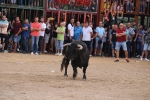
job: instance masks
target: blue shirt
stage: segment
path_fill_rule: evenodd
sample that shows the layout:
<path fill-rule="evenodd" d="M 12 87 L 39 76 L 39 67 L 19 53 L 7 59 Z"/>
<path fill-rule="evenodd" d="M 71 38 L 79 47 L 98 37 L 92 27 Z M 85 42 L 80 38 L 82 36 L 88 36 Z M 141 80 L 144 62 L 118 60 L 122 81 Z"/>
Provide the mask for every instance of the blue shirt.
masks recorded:
<path fill-rule="evenodd" d="M 78 26 L 77 26 L 75 27 L 74 28 L 74 34 L 73 39 L 75 40 L 79 40 L 80 38 L 81 33 L 82 35 L 82 27 Z"/>
<path fill-rule="evenodd" d="M 137 33 L 141 35 L 142 35 L 142 36 L 141 36 L 138 36 L 137 41 L 138 42 L 142 42 L 142 39 L 143 34 L 144 36 L 144 30 L 140 31 L 140 33 Z"/>
<path fill-rule="evenodd" d="M 98 33 L 98 35 L 102 37 L 104 35 L 105 31 L 106 30 L 102 27 L 97 27 L 96 29 L 96 33 Z M 100 38 L 97 36 L 96 39 L 97 40 Z"/>
<path fill-rule="evenodd" d="M 28 27 L 28 30 L 24 30 L 22 34 L 24 37 L 29 37 L 30 35 L 30 24 L 25 24 L 24 23 L 23 28 L 26 27 Z"/>

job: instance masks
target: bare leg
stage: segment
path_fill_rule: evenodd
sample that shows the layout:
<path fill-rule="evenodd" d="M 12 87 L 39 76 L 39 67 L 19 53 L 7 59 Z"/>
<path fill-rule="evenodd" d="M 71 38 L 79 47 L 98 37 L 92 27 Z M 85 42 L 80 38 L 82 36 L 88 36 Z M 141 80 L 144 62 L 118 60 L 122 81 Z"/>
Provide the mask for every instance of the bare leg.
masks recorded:
<path fill-rule="evenodd" d="M 124 50 L 126 59 L 128 59 L 128 51 L 126 50 Z"/>
<path fill-rule="evenodd" d="M 119 59 L 119 50 L 116 50 L 116 58 Z"/>
<path fill-rule="evenodd" d="M 18 43 L 16 41 L 14 47 L 14 52 L 16 52 L 17 46 Z"/>

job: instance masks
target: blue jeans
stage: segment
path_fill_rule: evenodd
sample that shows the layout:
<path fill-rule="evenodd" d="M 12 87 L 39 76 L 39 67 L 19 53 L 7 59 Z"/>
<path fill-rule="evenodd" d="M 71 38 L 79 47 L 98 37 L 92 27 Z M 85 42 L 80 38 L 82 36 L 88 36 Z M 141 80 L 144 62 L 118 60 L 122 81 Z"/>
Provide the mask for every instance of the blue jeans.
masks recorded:
<path fill-rule="evenodd" d="M 24 50 L 27 54 L 28 50 L 28 41 L 29 37 L 24 37 L 23 35 L 23 44 Z"/>
<path fill-rule="evenodd" d="M 35 52 L 38 52 L 38 48 L 39 36 L 31 36 L 32 42 L 31 47 L 31 51 L 32 53 L 35 49 Z"/>
<path fill-rule="evenodd" d="M 131 53 L 131 41 L 129 41 L 126 43 L 127 45 L 128 57 L 132 56 L 130 55 Z"/>
<path fill-rule="evenodd" d="M 5 3 L 5 0 L 0 0 L 0 3 Z"/>
<path fill-rule="evenodd" d="M 57 50 L 63 50 L 63 45 L 64 41 L 62 40 L 57 40 Z"/>
<path fill-rule="evenodd" d="M 137 42 L 137 51 L 138 55 L 140 55 L 141 57 L 143 49 L 142 42 Z"/>
<path fill-rule="evenodd" d="M 23 4 L 23 0 L 19 0 L 19 5 L 22 5 Z"/>
<path fill-rule="evenodd" d="M 129 4 L 128 2 L 126 7 L 127 11 L 130 11 L 130 13 L 133 9 L 133 4 L 129 2 Z"/>
<path fill-rule="evenodd" d="M 119 50 L 120 50 L 120 49 L 122 45 L 123 50 L 127 50 L 126 42 L 116 42 L 116 48 L 114 49 Z"/>

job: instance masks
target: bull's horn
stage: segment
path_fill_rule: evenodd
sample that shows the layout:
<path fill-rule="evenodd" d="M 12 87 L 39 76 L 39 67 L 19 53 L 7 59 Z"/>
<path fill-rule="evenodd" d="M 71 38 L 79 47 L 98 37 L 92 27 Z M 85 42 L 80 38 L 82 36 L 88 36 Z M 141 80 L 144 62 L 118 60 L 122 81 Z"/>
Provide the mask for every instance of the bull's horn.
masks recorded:
<path fill-rule="evenodd" d="M 63 45 L 63 47 L 68 46 L 72 45 L 70 44 L 72 43 L 67 43 Z"/>
<path fill-rule="evenodd" d="M 83 46 L 81 45 L 76 45 L 80 48 L 77 50 L 82 50 L 83 48 Z"/>

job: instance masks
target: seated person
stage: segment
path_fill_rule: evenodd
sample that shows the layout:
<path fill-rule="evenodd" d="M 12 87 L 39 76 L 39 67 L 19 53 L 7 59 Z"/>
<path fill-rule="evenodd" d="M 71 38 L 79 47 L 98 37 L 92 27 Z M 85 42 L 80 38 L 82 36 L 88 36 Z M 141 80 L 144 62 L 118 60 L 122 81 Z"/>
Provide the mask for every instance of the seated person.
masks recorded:
<path fill-rule="evenodd" d="M 133 5 L 134 5 L 132 0 L 127 0 L 126 11 L 132 13 L 133 11 Z"/>
<path fill-rule="evenodd" d="M 105 2 L 104 9 L 104 13 L 105 19 L 108 19 L 108 15 L 110 11 L 111 6 L 109 0 L 106 4 Z"/>
<path fill-rule="evenodd" d="M 118 18 L 120 14 L 122 16 L 120 18 L 122 19 L 123 18 L 124 8 L 122 4 L 118 6 L 117 9 L 117 16 Z"/>
<path fill-rule="evenodd" d="M 117 8 L 117 4 L 116 0 L 113 4 L 112 2 L 110 13 L 111 11 L 112 20 L 115 20 L 116 13 L 117 11 L 116 12 Z"/>

